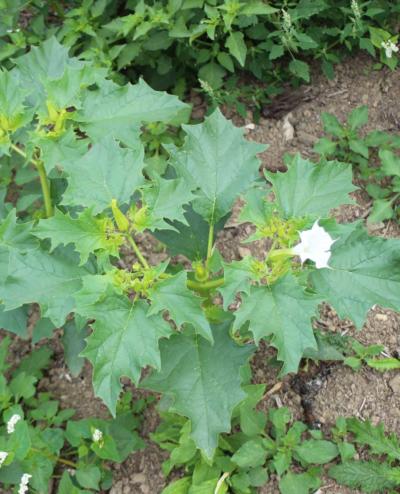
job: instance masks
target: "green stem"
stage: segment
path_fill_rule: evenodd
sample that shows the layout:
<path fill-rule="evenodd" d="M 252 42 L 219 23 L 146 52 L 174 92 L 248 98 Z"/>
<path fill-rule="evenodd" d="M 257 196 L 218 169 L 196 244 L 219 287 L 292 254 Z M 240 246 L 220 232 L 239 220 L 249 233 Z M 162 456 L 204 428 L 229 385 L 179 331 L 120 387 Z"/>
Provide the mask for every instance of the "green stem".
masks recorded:
<path fill-rule="evenodd" d="M 224 278 L 216 278 L 218 279 L 211 280 L 204 282 L 198 282 L 194 280 L 187 280 L 187 287 L 191 289 L 204 291 L 220 287 L 224 284 Z"/>
<path fill-rule="evenodd" d="M 150 267 L 146 260 L 142 254 L 138 246 L 134 240 L 130 235 L 126 235 L 126 237 L 131 245 L 138 259 L 142 265 L 145 269 L 150 269 Z"/>
<path fill-rule="evenodd" d="M 48 218 L 53 216 L 53 209 L 50 191 L 50 188 L 43 162 L 38 161 L 36 167 L 38 171 L 41 184 L 44 201 L 46 216 Z"/>
<path fill-rule="evenodd" d="M 208 241 L 207 254 L 207 261 L 209 260 L 212 254 L 213 245 L 214 237 L 214 225 L 215 224 L 211 223 L 209 229 Z"/>
<path fill-rule="evenodd" d="M 56 462 L 64 464 L 71 467 L 75 469 L 77 468 L 77 464 L 69 460 L 64 459 L 56 456 L 54 455 L 46 455 L 48 454 L 44 455 L 49 459 Z M 32 451 L 37 453 L 44 454 L 43 451 L 40 450 L 32 447 L 31 450 Z"/>
<path fill-rule="evenodd" d="M 33 158 L 29 158 L 29 160 L 36 168 L 38 172 L 40 180 L 44 202 L 45 207 L 46 217 L 50 217 L 53 216 L 53 207 L 51 198 L 49 182 L 46 173 L 44 166 L 42 161 Z M 20 148 L 13 144 L 11 144 L 11 148 L 17 153 L 24 158 L 28 159 L 27 155 Z"/>

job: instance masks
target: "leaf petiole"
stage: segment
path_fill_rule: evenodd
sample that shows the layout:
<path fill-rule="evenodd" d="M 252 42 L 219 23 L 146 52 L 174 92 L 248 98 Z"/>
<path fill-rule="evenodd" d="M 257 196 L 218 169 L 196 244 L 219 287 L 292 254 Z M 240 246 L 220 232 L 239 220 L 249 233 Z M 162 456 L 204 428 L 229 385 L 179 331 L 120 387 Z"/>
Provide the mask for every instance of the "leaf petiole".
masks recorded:
<path fill-rule="evenodd" d="M 142 265 L 145 269 L 150 269 L 150 265 L 149 265 L 144 257 L 141 252 L 138 246 L 134 240 L 130 235 L 125 235 L 126 239 L 128 240 L 132 247 L 138 259 Z"/>
<path fill-rule="evenodd" d="M 38 172 L 40 180 L 44 202 L 45 207 L 46 217 L 50 217 L 53 216 L 53 208 L 51 198 L 49 182 L 46 173 L 44 166 L 42 161 L 33 158 L 29 158 L 29 160 L 36 168 Z M 11 148 L 18 154 L 27 160 L 28 158 L 25 152 L 21 150 L 17 145 L 11 144 Z"/>

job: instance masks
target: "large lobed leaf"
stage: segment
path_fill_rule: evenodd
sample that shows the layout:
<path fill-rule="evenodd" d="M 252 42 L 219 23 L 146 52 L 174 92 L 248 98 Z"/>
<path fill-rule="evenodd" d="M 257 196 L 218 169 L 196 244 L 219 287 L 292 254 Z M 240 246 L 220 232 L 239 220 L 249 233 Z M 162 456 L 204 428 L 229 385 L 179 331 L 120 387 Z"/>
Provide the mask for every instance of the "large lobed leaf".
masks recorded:
<path fill-rule="evenodd" d="M 358 327 L 362 326 L 368 310 L 376 304 L 396 310 L 400 310 L 400 241 L 396 239 L 386 239 L 369 236 L 362 226 L 359 224 L 355 226 L 351 225 L 336 226 L 336 231 L 341 232 L 340 239 L 332 245 L 332 253 L 329 263 L 330 269 L 322 269 L 314 271 L 311 275 L 311 280 L 317 292 L 333 305 L 341 317 L 347 317 L 353 320 Z"/>
<path fill-rule="evenodd" d="M 197 190 L 198 196 L 193 202 L 194 209 L 210 223 L 214 224 L 229 212 L 236 198 L 249 187 L 258 176 L 259 162 L 256 154 L 265 150 L 267 146 L 247 141 L 243 136 L 243 130 L 236 127 L 221 114 L 217 109 L 213 114 L 206 118 L 204 123 L 196 125 L 184 125 L 183 127 L 187 135 L 184 145 L 178 149 L 171 145 L 166 146 L 171 155 L 170 162 L 180 176 L 184 178 L 188 187 L 192 190 Z"/>
<path fill-rule="evenodd" d="M 112 137 L 106 137 L 97 143 L 82 157 L 74 162 L 70 162 L 66 167 L 68 175 L 68 186 L 63 196 L 62 204 L 74 206 L 83 206 L 92 208 L 94 214 L 99 213 L 111 205 L 111 199 L 116 199 L 119 204 L 127 203 L 135 191 L 145 181 L 142 174 L 144 150 L 140 144 L 134 151 L 130 149 L 122 149 Z"/>
<path fill-rule="evenodd" d="M 330 210 L 342 204 L 353 203 L 348 194 L 357 189 L 352 185 L 352 170 L 351 165 L 333 161 L 322 165 L 316 165 L 296 155 L 288 166 L 287 173 L 277 173 L 265 172 L 266 176 L 272 183 L 276 201 L 286 218 L 308 216 L 318 217 L 327 215 Z"/>
<path fill-rule="evenodd" d="M 256 342 L 263 338 L 272 336 L 271 344 L 278 349 L 278 359 L 283 361 L 282 373 L 296 372 L 301 358 L 305 349 L 310 348 L 317 348 L 312 328 L 311 321 L 316 314 L 321 298 L 306 292 L 292 275 L 287 275 L 270 286 L 261 286 L 252 288 L 249 295 L 243 295 L 243 300 L 241 306 L 235 313 L 234 329 L 239 329 L 248 321 L 250 330 L 254 335 Z"/>
<path fill-rule="evenodd" d="M 213 327 L 214 345 L 191 331 L 187 330 L 161 342 L 160 346 L 161 354 L 161 370 L 143 381 L 143 386 L 155 391 L 164 393 L 173 400 L 172 410 L 191 419 L 192 429 L 191 434 L 197 445 L 210 459 L 217 444 L 219 432 L 229 432 L 232 409 L 247 396 L 241 387 L 240 367 L 244 365 L 254 349 L 250 346 L 239 347 L 231 338 L 228 333 L 230 322 Z"/>
<path fill-rule="evenodd" d="M 88 319 L 96 319 L 92 325 L 93 333 L 87 338 L 87 346 L 82 354 L 90 360 L 93 366 L 93 384 L 96 396 L 100 397 L 106 404 L 114 416 L 116 412 L 116 404 L 122 388 L 120 378 L 124 376 L 128 377 L 137 384 L 139 380 L 142 368 L 149 366 L 160 368 L 160 357 L 158 345 L 159 338 L 170 335 L 171 328 L 168 323 L 159 315 L 148 316 L 148 304 L 143 301 L 132 302 L 124 295 L 118 293 L 113 290 L 107 289 L 101 294 L 102 286 L 97 286 L 98 276 L 85 278 L 83 289 L 75 295 L 76 303 L 76 313 Z"/>
<path fill-rule="evenodd" d="M 190 112 L 190 106 L 182 102 L 175 96 L 163 92 L 155 91 L 141 79 L 137 85 L 126 84 L 123 88 L 109 81 L 101 85 L 99 89 L 88 92 L 83 102 L 83 109 L 76 115 L 81 127 L 95 143 L 107 136 L 112 136 L 122 141 L 128 146 L 137 140 L 138 133 L 141 123 L 160 121 L 172 124 L 179 124 L 188 120 Z"/>
<path fill-rule="evenodd" d="M 9 275 L 0 288 L 0 298 L 3 302 L 6 310 L 15 309 L 23 305 L 36 302 L 40 304 L 42 316 L 47 317 L 58 327 L 62 326 L 66 317 L 72 310 L 74 306 L 73 294 L 81 288 L 81 278 L 90 272 L 87 268 L 78 266 L 78 260 L 76 254 L 67 249 L 57 249 L 52 255 L 42 250 L 34 250 L 23 253 L 12 251 L 9 260 Z"/>
<path fill-rule="evenodd" d="M 111 237 L 107 231 L 107 220 L 95 218 L 91 209 L 86 209 L 75 218 L 56 210 L 54 216 L 48 219 L 40 220 L 38 225 L 34 228 L 34 235 L 42 239 L 50 238 L 53 249 L 61 244 L 67 245 L 71 243 L 75 244 L 75 249 L 80 255 L 82 264 L 86 263 L 90 254 L 98 250 L 106 251 L 108 254 L 116 256 L 118 253 L 119 242 Z"/>

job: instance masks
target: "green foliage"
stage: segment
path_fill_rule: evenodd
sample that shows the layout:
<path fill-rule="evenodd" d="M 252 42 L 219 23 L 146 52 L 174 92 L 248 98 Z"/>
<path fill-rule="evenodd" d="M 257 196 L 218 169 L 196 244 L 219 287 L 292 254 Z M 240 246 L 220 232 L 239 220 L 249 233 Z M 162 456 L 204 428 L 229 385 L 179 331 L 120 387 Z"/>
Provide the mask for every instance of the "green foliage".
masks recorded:
<path fill-rule="evenodd" d="M 16 60 L 16 66 L 8 72 L 22 94 L 15 111 L 19 114 L 22 104 L 24 117 L 11 129 L 1 119 L 6 138 L 0 160 L 4 203 L 0 231 L 0 294 L 2 326 L 24 337 L 26 333 L 26 315 L 31 303 L 39 306 L 41 318 L 33 329 L 33 341 L 50 336 L 55 327 L 62 328 L 67 361 L 76 374 L 86 358 L 92 363 L 94 390 L 118 421 L 118 399 L 122 389 L 121 378 L 163 394 L 162 406 L 189 419 L 186 432 L 193 451 L 210 460 L 218 448 L 219 434 L 230 432 L 231 416 L 247 396 L 242 370 L 261 341 L 276 348 L 282 374 L 296 372 L 302 356 L 323 355 L 322 339 L 315 340 L 312 323 L 321 301 L 329 302 L 343 315 L 361 326 L 369 309 L 376 304 L 400 310 L 399 240 L 370 237 L 359 223 L 340 225 L 328 217 L 330 209 L 351 201 L 348 194 L 354 190 L 349 166 L 335 161 L 316 165 L 298 156 L 291 160 L 287 174 L 267 174 L 272 186 L 260 180 L 258 155 L 266 146 L 245 140 L 242 133 L 217 110 L 198 125 L 183 125 L 181 146 L 166 139 L 162 166 L 147 155 L 149 127 L 161 131 L 186 120 L 189 107 L 173 96 L 155 91 L 143 82 L 121 86 L 107 79 L 103 70 L 86 61 L 69 57 L 67 50 L 53 38 Z M 216 239 L 239 197 L 245 202 L 239 221 L 253 224 L 253 233 L 246 241 L 265 240 L 272 245 L 266 255 L 231 263 L 222 260 Z M 310 443 L 297 451 L 301 425 L 288 432 L 298 462 L 307 462 L 307 449 L 320 448 L 321 459 L 332 455 L 332 448 L 323 443 Z M 236 487 L 258 484 L 264 474 L 258 470 L 231 478 Z M 275 471 L 281 475 L 288 470 L 288 451 L 279 449 L 272 454 Z M 118 460 L 124 456 L 120 448 L 106 441 L 104 449 L 96 448 L 96 455 Z M 263 424 L 258 414 L 240 414 L 246 434 Z M 262 460 L 264 452 L 252 443 L 239 453 L 238 465 L 248 465 L 249 450 L 257 452 L 256 464 Z M 154 237 L 162 241 L 163 261 L 157 264 L 151 251 Z M 280 432 L 287 420 L 278 414 L 270 419 Z M 32 392 L 33 382 L 18 383 L 25 395 Z M 83 422 L 81 431 L 88 436 L 91 423 Z M 361 118 L 354 118 L 349 125 L 358 127 Z M 141 381 L 143 368 L 149 374 Z M 234 304 L 240 295 L 241 306 Z M 166 255 L 187 257 L 171 259 Z M 291 485 L 290 477 L 282 485 Z"/>
<path fill-rule="evenodd" d="M 314 150 L 324 158 L 335 158 L 347 163 L 352 163 L 354 169 L 358 175 L 363 189 L 370 195 L 373 201 L 372 209 L 368 218 L 368 222 L 377 223 L 394 218 L 398 219 L 399 214 L 400 178 L 400 159 L 398 154 L 400 147 L 400 137 L 380 131 L 373 131 L 365 136 L 361 135 L 360 131 L 368 123 L 368 109 L 365 105 L 353 110 L 349 115 L 346 123 L 342 125 L 334 115 L 326 113 L 321 114 L 325 132 L 330 136 L 324 136 L 316 143 Z"/>
<path fill-rule="evenodd" d="M 48 393 L 38 392 L 36 388 L 44 370 L 50 365 L 52 352 L 46 347 L 39 348 L 23 359 L 18 367 L 10 369 L 7 362 L 9 338 L 4 338 L 0 345 L 1 358 L 0 363 L 0 409 L 2 418 L 0 422 L 0 455 L 1 459 L 0 480 L 5 488 L 21 485 L 24 474 L 28 472 L 30 476 L 28 484 L 36 493 L 48 494 L 53 475 L 62 471 L 62 477 L 57 493 L 85 493 L 108 488 L 112 480 L 112 473 L 109 467 L 108 461 L 121 462 L 132 452 L 144 447 L 144 443 L 135 430 L 140 422 L 139 415 L 134 415 L 143 409 L 144 403 L 132 405 L 132 396 L 126 393 L 121 402 L 115 419 L 101 419 L 94 417 L 81 420 L 73 420 L 75 409 L 60 409 L 59 402 Z"/>
<path fill-rule="evenodd" d="M 16 0 L 3 2 L 0 7 L 0 60 L 11 66 L 11 59 L 23 53 L 27 47 L 36 44 L 52 35 L 86 60 L 92 61 L 98 66 L 115 71 L 114 78 L 119 81 L 136 80 L 142 75 L 152 87 L 172 90 L 181 96 L 196 80 L 218 92 L 219 103 L 234 103 L 243 114 L 243 98 L 249 100 L 257 109 L 258 103 L 251 91 L 237 91 L 237 75 L 241 69 L 267 83 L 267 89 L 260 91 L 264 99 L 272 95 L 283 79 L 310 81 L 310 69 L 307 59 L 317 59 L 327 77 L 334 78 L 334 66 L 344 54 L 364 50 L 379 60 L 378 65 L 386 64 L 394 70 L 398 60 L 396 52 L 385 49 L 385 43 L 397 44 L 396 23 L 399 13 L 398 3 L 394 1 L 372 0 L 351 3 L 346 1 L 320 0 L 312 2 L 297 0 L 289 4 L 283 0 L 274 0 L 267 4 L 261 0 L 237 1 L 233 0 L 104 0 L 70 1 L 67 6 L 58 2 Z M 20 22 L 21 10 L 28 21 Z M 119 126 L 123 120 L 112 117 Z M 101 103 L 100 97 L 92 100 Z M 54 65 L 55 74 L 59 65 Z"/>
<path fill-rule="evenodd" d="M 326 439 L 321 431 L 309 429 L 304 423 L 293 420 L 288 408 L 270 409 L 267 415 L 255 408 L 265 391 L 264 385 L 246 385 L 247 398 L 234 410 L 232 422 L 232 434 L 222 434 L 212 459 L 207 459 L 198 452 L 190 436 L 190 422 L 175 414 L 168 413 L 162 414 L 161 423 L 152 438 L 161 448 L 169 451 L 169 457 L 163 464 L 163 472 L 167 476 L 175 469 L 184 470 L 184 477 L 167 485 L 162 494 L 199 492 L 207 494 L 221 493 L 242 494 L 256 494 L 256 488 L 267 484 L 271 474 L 277 474 L 279 479 L 279 493 L 284 494 L 309 494 L 321 488 L 321 477 L 327 473 L 340 484 L 360 489 L 364 492 L 384 492 L 399 485 L 399 467 L 392 464 L 399 461 L 399 438 L 394 434 L 386 435 L 382 424 L 375 426 L 355 418 L 339 418 Z M 356 460 L 357 447 L 362 447 L 363 460 Z"/>

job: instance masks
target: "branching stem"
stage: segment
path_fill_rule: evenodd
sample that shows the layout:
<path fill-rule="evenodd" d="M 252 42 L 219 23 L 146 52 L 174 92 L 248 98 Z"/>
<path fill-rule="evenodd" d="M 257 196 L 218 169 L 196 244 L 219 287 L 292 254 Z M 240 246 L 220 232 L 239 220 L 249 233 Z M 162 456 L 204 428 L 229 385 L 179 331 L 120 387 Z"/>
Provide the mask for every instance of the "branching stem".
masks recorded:
<path fill-rule="evenodd" d="M 145 269 L 150 269 L 150 267 L 148 263 L 142 254 L 138 246 L 135 241 L 130 235 L 126 235 L 126 237 L 131 245 L 138 259 L 142 265 Z"/>
<path fill-rule="evenodd" d="M 75 469 L 77 468 L 77 464 L 69 460 L 64 459 L 60 457 L 58 457 L 54 455 L 46 455 L 48 459 L 61 463 Z M 38 453 L 42 454 L 44 453 L 40 450 L 35 448 L 31 448 L 32 451 Z"/>
<path fill-rule="evenodd" d="M 53 208 L 50 191 L 50 187 L 49 183 L 44 166 L 42 161 L 33 158 L 29 158 L 29 160 L 36 168 L 38 172 L 40 180 L 42 191 L 45 209 L 46 217 L 49 217 L 53 216 Z M 11 148 L 17 153 L 24 158 L 28 160 L 28 158 L 25 152 L 21 150 L 17 145 L 11 144 Z"/>
<path fill-rule="evenodd" d="M 187 287 L 191 289 L 204 291 L 220 287 L 224 284 L 224 278 L 216 278 L 218 279 L 211 280 L 204 282 L 200 282 L 193 280 L 188 280 L 187 283 Z"/>

